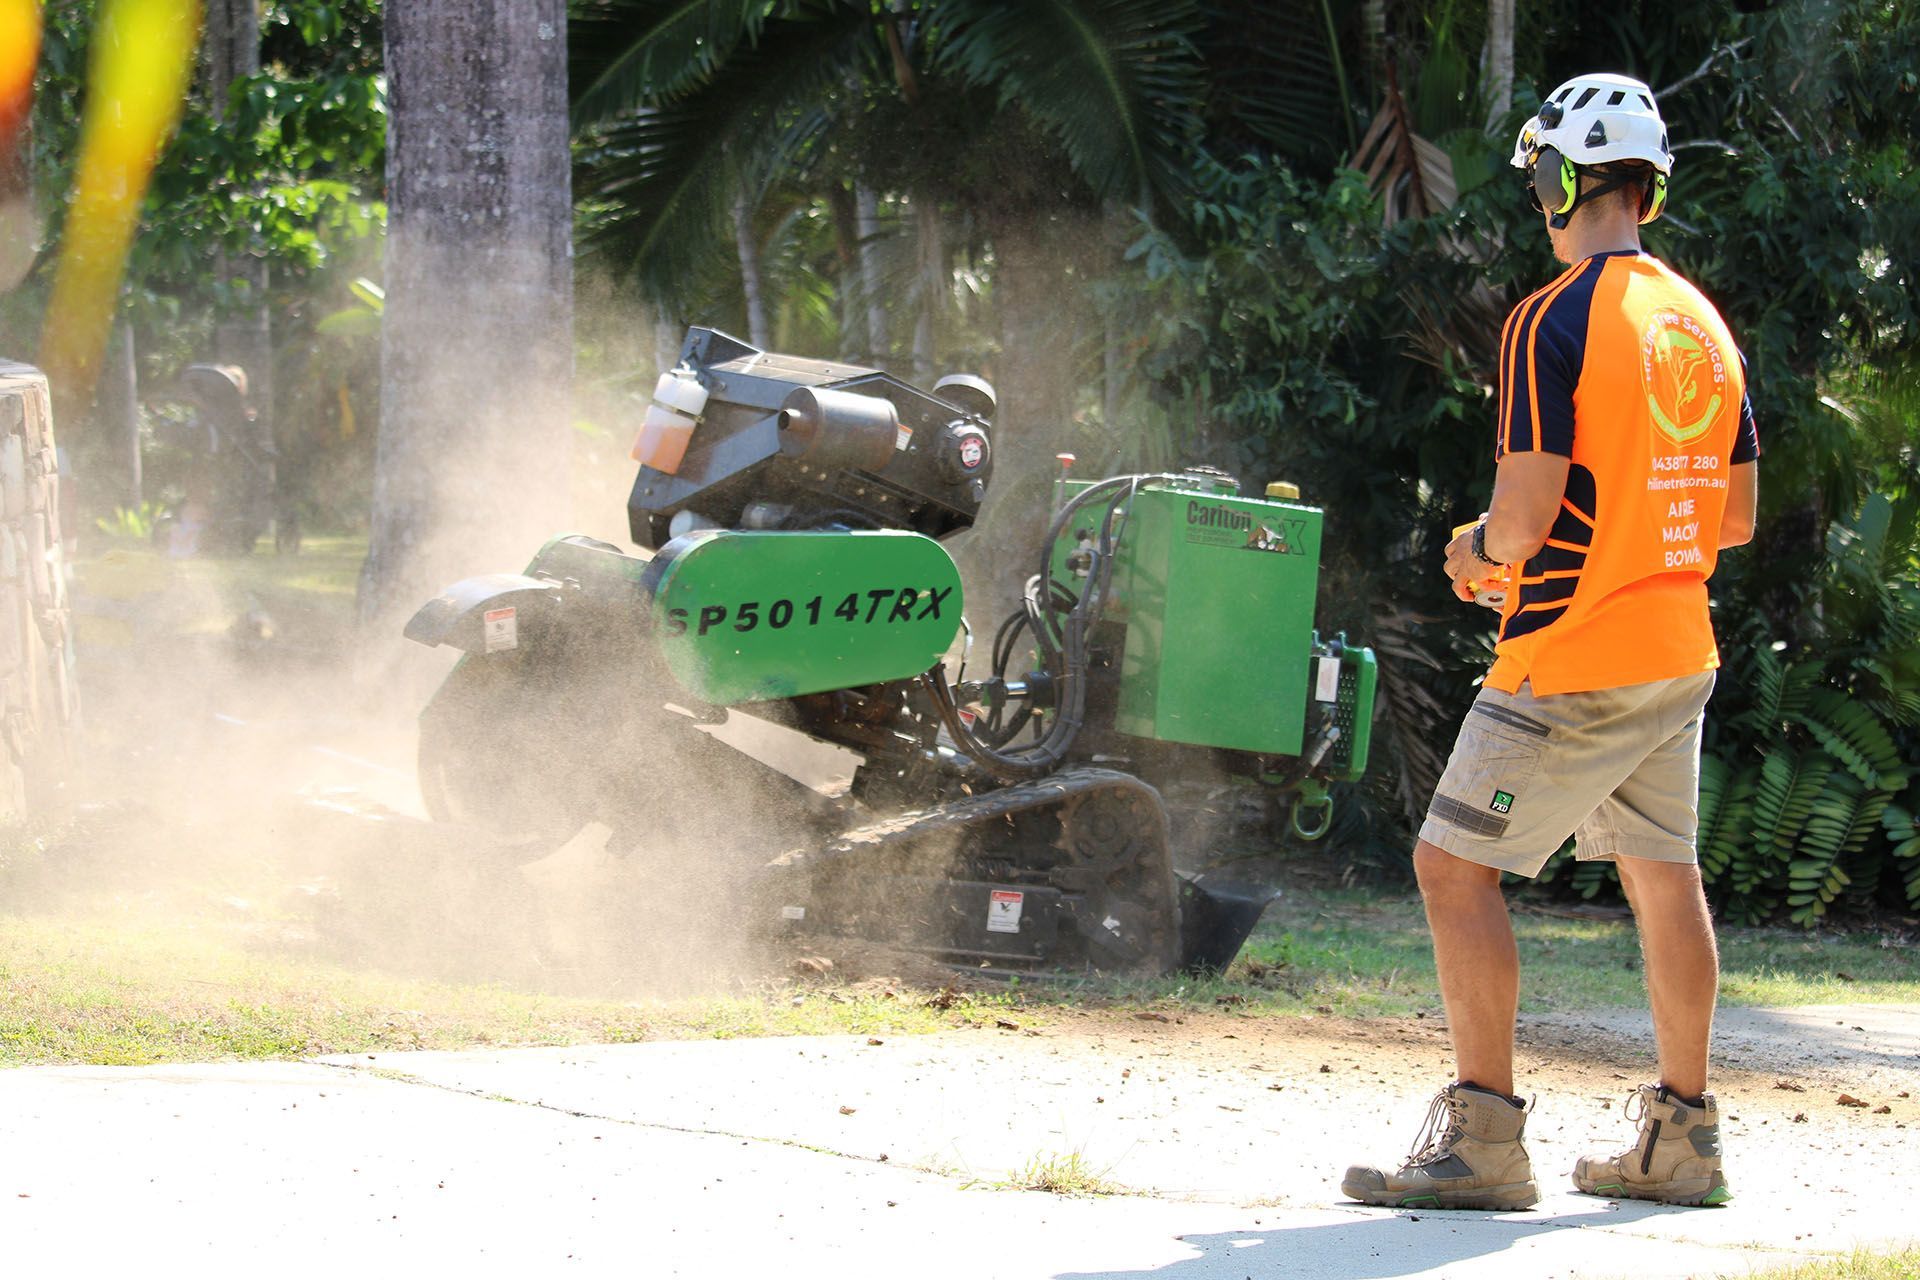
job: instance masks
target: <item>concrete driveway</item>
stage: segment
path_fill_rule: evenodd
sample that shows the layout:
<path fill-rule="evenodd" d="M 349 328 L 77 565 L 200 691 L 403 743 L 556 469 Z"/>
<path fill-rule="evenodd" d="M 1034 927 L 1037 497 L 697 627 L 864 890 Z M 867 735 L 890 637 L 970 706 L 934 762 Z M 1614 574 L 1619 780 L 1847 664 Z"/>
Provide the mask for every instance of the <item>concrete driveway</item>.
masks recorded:
<path fill-rule="evenodd" d="M 710 1041 L 141 1068 L 24 1068 L 0 1074 L 0 1275 L 116 1276 L 160 1266 L 213 1275 L 1164 1277 L 1668 1277 L 1725 1275 L 1920 1238 L 1920 1121 L 1920 1007 L 1849 1006 L 1818 1010 L 1730 1011 L 1723 1021 L 1730 1172 L 1737 1200 L 1726 1210 L 1685 1210 L 1575 1196 L 1562 1175 L 1578 1151 L 1626 1137 L 1608 1072 L 1583 1094 L 1565 1084 L 1578 1065 L 1536 1055 L 1529 1069 L 1544 1087 L 1528 1137 L 1546 1197 L 1535 1211 L 1505 1214 L 1375 1210 L 1342 1202 L 1335 1183 L 1350 1158 L 1403 1151 L 1425 1098 L 1372 1069 L 1380 1057 L 1352 1035 L 1394 1039 L 1376 1024 L 1318 1028 L 1250 1018 L 1240 1033 L 1151 1020 L 897 1036 Z M 1003 1188 L 1031 1163 L 1071 1155 L 1126 1193 L 1078 1198 Z M 1887 1105 L 1887 1113 L 1831 1103 L 1842 1077 Z M 1423 1026 L 1394 1040 L 1403 1057 L 1445 1056 Z M 1763 1083 L 1779 1070 L 1797 1070 L 1803 1095 Z M 1798 1058 L 1767 1058 L 1796 1035 Z"/>

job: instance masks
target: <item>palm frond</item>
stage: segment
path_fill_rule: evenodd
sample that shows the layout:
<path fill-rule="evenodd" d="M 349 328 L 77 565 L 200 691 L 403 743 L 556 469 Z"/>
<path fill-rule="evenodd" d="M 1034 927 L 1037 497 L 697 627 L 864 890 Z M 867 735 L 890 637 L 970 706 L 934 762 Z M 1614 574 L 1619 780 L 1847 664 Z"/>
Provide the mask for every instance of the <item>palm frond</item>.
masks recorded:
<path fill-rule="evenodd" d="M 831 113 L 821 108 L 846 94 L 846 68 L 862 56 L 861 45 L 873 40 L 870 14 L 842 6 L 833 6 L 801 16 L 767 21 L 755 46 L 739 48 L 695 90 L 673 102 L 642 107 L 632 115 L 588 131 L 576 154 L 575 188 L 583 209 L 579 236 L 585 251 L 609 258 L 617 274 L 633 276 L 657 296 L 669 296 L 705 265 L 732 252 L 731 203 L 742 185 L 755 190 L 832 123 Z"/>
<path fill-rule="evenodd" d="M 1003 108 L 1016 107 L 1059 143 L 1081 180 L 1099 197 L 1136 200 L 1181 189 L 1201 127 L 1197 108 L 1204 86 L 1204 69 L 1194 42 L 1202 24 L 1194 0 L 1033 0 L 1028 4 L 981 3 L 948 5 L 949 21 L 931 54 L 935 65 L 968 86 L 992 90 Z"/>
<path fill-rule="evenodd" d="M 1209 138 L 1225 140 L 1227 156 L 1254 144 L 1322 172 L 1357 145 L 1359 125 L 1351 106 L 1354 96 L 1367 96 L 1350 84 L 1343 44 L 1357 55 L 1361 46 L 1353 34 L 1358 7 L 1324 0 L 1207 0 L 1207 26 L 1201 42 L 1209 74 L 1207 111 Z"/>
<path fill-rule="evenodd" d="M 571 112 L 574 128 L 611 120 L 644 104 L 657 105 L 683 97 L 711 76 L 742 42 L 754 42 L 776 6 L 773 0 L 575 0 L 568 25 Z"/>
<path fill-rule="evenodd" d="M 1408 821 L 1417 826 L 1427 807 L 1447 761 L 1450 711 L 1427 685 L 1433 673 L 1445 670 L 1441 657 L 1420 634 L 1423 625 L 1433 620 L 1413 610 L 1399 605 L 1385 604 L 1374 611 L 1370 632 L 1379 662 L 1379 678 L 1376 690 L 1376 722 L 1388 731 L 1388 747 L 1397 762 L 1398 801 Z"/>
<path fill-rule="evenodd" d="M 1385 226 L 1391 227 L 1401 220 L 1422 217 L 1452 206 L 1459 197 L 1449 155 L 1414 130 L 1411 113 L 1397 88 L 1390 83 L 1385 99 L 1349 164 L 1365 174 L 1370 187 L 1383 202 Z"/>

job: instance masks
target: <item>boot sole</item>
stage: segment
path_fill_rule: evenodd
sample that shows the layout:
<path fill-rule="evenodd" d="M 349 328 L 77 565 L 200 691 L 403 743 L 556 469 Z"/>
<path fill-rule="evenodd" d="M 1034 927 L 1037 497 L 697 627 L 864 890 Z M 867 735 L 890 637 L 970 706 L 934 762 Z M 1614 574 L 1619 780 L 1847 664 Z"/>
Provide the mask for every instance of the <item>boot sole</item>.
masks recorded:
<path fill-rule="evenodd" d="M 1576 1189 L 1582 1193 L 1599 1197 L 1634 1199 L 1687 1207 L 1719 1207 L 1733 1199 L 1724 1181 L 1694 1180 L 1684 1183 L 1640 1187 L 1616 1182 L 1595 1183 L 1592 1187 L 1575 1182 Z"/>
<path fill-rule="evenodd" d="M 1349 1199 L 1379 1207 L 1402 1208 L 1502 1210 L 1526 1209 L 1537 1203 L 1540 1197 L 1536 1181 L 1454 1191 L 1414 1192 L 1383 1192 L 1366 1188 L 1355 1183 L 1343 1182 L 1341 1190 Z"/>

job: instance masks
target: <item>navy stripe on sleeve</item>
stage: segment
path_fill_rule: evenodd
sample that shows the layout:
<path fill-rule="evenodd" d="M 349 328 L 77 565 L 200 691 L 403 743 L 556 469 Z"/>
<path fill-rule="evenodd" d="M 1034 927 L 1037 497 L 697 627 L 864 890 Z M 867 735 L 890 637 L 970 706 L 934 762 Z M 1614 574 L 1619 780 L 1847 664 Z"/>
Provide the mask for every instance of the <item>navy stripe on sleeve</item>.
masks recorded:
<path fill-rule="evenodd" d="M 1761 455 L 1757 432 L 1757 425 L 1750 397 L 1743 392 L 1738 429 L 1730 460 L 1733 465 L 1755 461 Z"/>
<path fill-rule="evenodd" d="M 1502 371 L 1509 378 L 1503 390 L 1503 441 L 1510 452 L 1546 452 L 1572 457 L 1574 426 L 1573 394 L 1583 365 L 1593 293 L 1607 263 L 1603 257 L 1582 262 L 1559 288 L 1546 290 L 1525 304 L 1510 339 Z"/>

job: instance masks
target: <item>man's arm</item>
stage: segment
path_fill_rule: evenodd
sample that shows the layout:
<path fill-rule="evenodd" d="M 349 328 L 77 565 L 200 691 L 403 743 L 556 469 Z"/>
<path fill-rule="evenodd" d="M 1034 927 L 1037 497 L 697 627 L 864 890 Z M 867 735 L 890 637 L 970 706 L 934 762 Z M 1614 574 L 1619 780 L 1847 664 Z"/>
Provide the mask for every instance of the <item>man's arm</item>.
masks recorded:
<path fill-rule="evenodd" d="M 1744 545 L 1751 540 L 1755 530 L 1757 503 L 1757 460 L 1734 464 L 1730 469 L 1729 489 L 1718 537 L 1718 547 L 1722 549 Z"/>
<path fill-rule="evenodd" d="M 1502 564 L 1522 564 L 1542 549 L 1559 513 L 1570 465 L 1569 457 L 1549 452 L 1506 453 L 1497 464 L 1494 493 L 1486 519 L 1486 553 Z M 1485 576 L 1488 567 L 1471 552 L 1471 529 L 1448 544 L 1445 567 L 1461 600 L 1473 598 L 1464 588 L 1465 581 Z"/>
<path fill-rule="evenodd" d="M 1487 521 L 1488 527 L 1485 543 L 1488 554 L 1503 564 L 1521 564 L 1539 553 L 1559 515 L 1571 459 L 1552 452 L 1508 453 L 1497 465 L 1495 486 Z"/>

